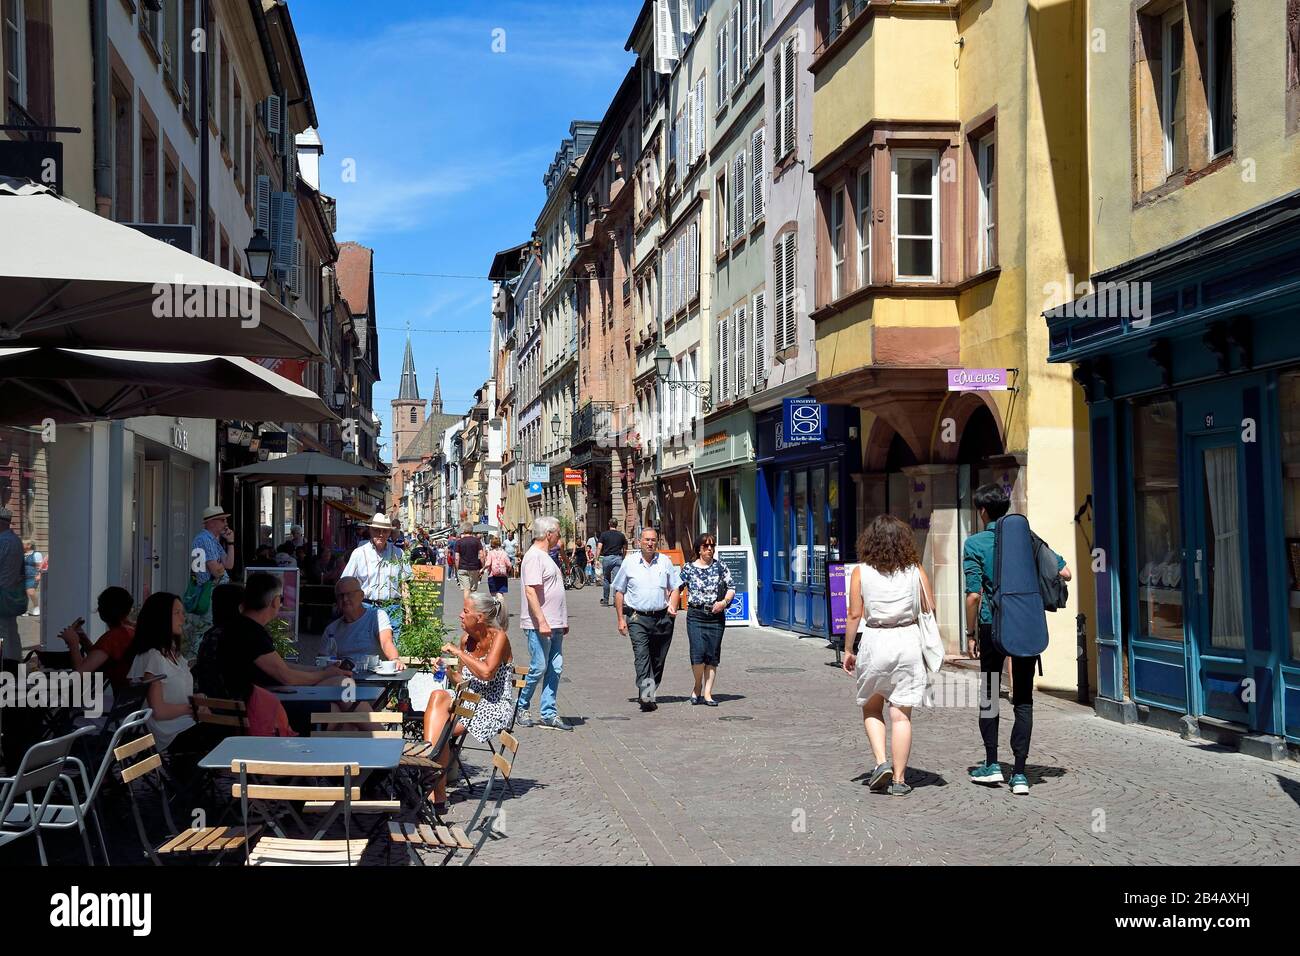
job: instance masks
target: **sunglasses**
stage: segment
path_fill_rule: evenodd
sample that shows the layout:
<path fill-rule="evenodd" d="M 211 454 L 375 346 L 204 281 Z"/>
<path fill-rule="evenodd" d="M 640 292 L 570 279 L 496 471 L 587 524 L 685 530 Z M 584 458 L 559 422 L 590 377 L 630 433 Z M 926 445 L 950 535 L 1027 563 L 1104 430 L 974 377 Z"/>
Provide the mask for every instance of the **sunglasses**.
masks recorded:
<path fill-rule="evenodd" d="M 701 550 L 706 549 L 714 549 L 716 546 L 712 543 L 701 543 L 699 546 Z"/>

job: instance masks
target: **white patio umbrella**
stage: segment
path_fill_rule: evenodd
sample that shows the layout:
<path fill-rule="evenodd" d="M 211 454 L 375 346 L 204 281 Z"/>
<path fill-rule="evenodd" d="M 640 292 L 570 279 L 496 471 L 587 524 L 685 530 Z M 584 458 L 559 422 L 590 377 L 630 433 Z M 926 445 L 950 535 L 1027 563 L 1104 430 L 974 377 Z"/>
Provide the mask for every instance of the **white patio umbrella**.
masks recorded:
<path fill-rule="evenodd" d="M 0 348 L 0 424 L 38 425 L 47 418 L 61 423 L 151 415 L 289 422 L 333 422 L 338 420 L 314 392 L 243 357 L 114 350 L 85 350 L 61 348 Z"/>
<path fill-rule="evenodd" d="M 30 181 L 0 177 L 0 345 L 140 349 L 297 359 L 320 358 L 320 352 L 304 322 L 264 291 L 257 283 L 85 209 Z"/>

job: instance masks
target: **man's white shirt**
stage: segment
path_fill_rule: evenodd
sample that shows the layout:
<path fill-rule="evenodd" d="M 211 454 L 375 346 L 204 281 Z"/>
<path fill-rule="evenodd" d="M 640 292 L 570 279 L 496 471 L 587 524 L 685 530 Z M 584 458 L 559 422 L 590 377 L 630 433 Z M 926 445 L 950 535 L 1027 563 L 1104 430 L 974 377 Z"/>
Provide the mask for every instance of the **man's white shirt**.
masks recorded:
<path fill-rule="evenodd" d="M 410 569 L 403 564 L 403 552 L 392 543 L 388 543 L 383 554 L 378 553 L 371 542 L 366 542 L 356 548 L 352 553 L 341 577 L 353 577 L 358 580 L 367 601 L 388 603 L 401 600 L 400 582 L 413 576 Z"/>

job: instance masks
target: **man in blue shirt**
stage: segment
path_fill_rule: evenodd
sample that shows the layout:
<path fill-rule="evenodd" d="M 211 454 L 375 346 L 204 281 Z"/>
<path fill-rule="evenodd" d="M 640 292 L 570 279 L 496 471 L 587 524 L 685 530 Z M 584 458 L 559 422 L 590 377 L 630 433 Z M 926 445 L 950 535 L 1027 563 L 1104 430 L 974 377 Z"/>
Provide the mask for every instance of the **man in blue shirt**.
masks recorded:
<path fill-rule="evenodd" d="M 655 695 L 663 677 L 664 667 L 673 636 L 680 584 L 679 571 L 667 556 L 657 552 L 657 530 L 647 527 L 641 535 L 640 550 L 624 558 L 612 584 L 618 632 L 631 640 L 637 677 L 638 698 L 642 711 L 656 710 Z"/>
<path fill-rule="evenodd" d="M 975 490 L 974 501 L 984 530 L 970 536 L 963 547 L 963 566 L 965 581 L 968 656 L 980 659 L 980 707 L 979 726 L 986 753 L 985 763 L 971 769 L 970 779 L 974 782 L 995 786 L 1005 781 L 997 758 L 999 723 L 999 692 L 1001 676 L 1006 659 L 994 646 L 992 639 L 992 606 L 996 522 L 1009 512 L 1010 501 L 1007 491 L 998 484 L 987 484 Z M 1036 659 L 1015 657 L 1011 659 L 1014 721 L 1011 742 L 1015 763 L 1010 783 L 1013 794 L 1024 795 L 1030 791 L 1025 769 L 1032 732 L 1034 671 Z M 1069 581 L 1072 575 L 1063 558 L 1057 554 L 1058 571 L 1064 580 Z"/>

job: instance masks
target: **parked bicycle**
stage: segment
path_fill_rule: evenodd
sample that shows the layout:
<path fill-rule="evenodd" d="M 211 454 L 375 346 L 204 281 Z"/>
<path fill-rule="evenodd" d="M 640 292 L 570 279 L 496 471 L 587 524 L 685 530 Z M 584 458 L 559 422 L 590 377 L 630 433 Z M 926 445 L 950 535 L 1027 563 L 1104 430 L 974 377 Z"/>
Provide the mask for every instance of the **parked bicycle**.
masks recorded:
<path fill-rule="evenodd" d="M 586 585 L 586 570 L 573 561 L 567 549 L 562 548 L 560 552 L 560 566 L 564 583 L 566 589 L 580 590 Z"/>

